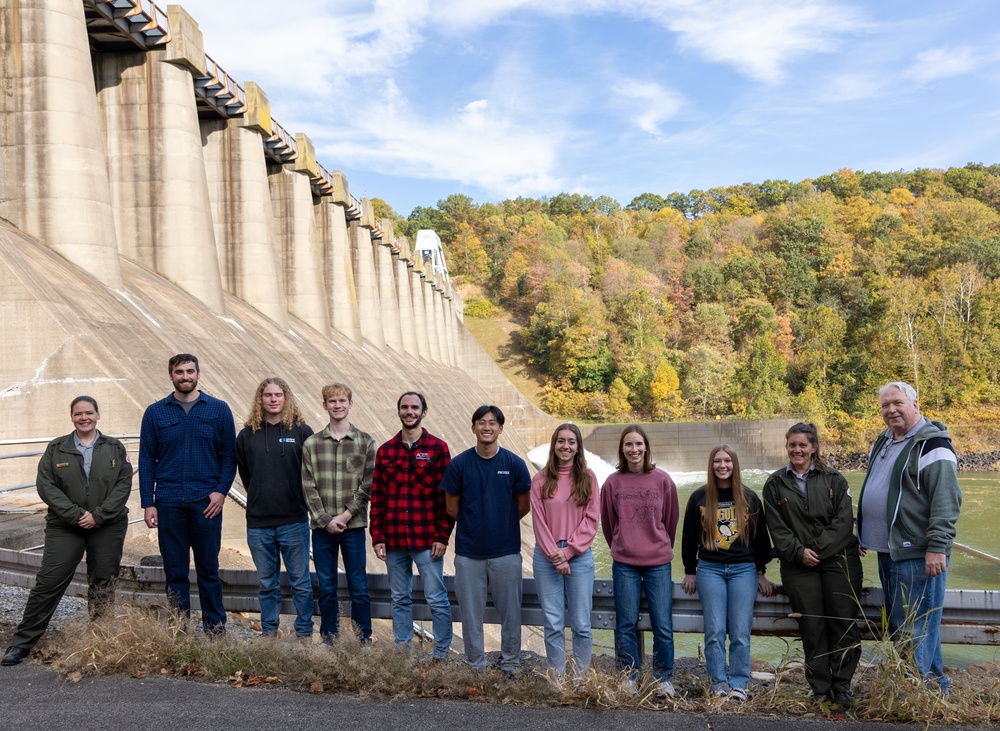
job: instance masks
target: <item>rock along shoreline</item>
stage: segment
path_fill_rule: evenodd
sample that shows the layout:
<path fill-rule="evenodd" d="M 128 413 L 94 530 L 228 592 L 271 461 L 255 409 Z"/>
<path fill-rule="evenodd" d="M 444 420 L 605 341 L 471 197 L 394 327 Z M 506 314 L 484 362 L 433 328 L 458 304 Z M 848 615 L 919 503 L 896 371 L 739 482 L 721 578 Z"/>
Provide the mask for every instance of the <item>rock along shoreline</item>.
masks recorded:
<path fill-rule="evenodd" d="M 958 468 L 959 472 L 968 471 L 1000 472 L 1000 449 L 989 452 L 971 452 L 958 455 Z M 833 468 L 843 471 L 862 471 L 867 470 L 868 462 L 868 452 L 849 452 L 847 453 L 835 453 L 824 455 L 825 461 Z"/>

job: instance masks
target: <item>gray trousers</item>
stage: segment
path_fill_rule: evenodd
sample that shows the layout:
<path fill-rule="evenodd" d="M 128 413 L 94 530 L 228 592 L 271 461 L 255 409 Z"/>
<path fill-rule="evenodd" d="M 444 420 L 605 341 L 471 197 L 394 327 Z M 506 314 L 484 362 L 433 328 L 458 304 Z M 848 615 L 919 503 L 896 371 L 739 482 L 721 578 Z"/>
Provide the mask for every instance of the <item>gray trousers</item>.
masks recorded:
<path fill-rule="evenodd" d="M 501 621 L 501 670 L 514 671 L 519 667 L 521 643 L 522 557 L 519 553 L 490 559 L 476 559 L 460 556 L 455 557 L 455 592 L 460 607 L 463 639 L 467 663 L 477 669 L 486 669 L 484 645 L 483 623 L 488 590 Z"/>

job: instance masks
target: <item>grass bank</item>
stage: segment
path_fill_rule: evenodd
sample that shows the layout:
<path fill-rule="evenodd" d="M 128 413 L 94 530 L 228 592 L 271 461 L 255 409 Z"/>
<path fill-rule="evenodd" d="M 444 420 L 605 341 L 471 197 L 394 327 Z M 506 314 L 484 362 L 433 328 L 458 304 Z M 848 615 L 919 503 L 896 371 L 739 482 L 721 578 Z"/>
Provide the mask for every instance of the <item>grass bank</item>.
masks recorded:
<path fill-rule="evenodd" d="M 848 708 L 809 698 L 800 664 L 787 657 L 765 680 L 752 685 L 750 699 L 739 704 L 710 696 L 702 664 L 695 658 L 679 658 L 674 673 L 675 699 L 658 698 L 649 684 L 636 695 L 624 691 L 609 655 L 597 656 L 594 669 L 580 686 L 551 684 L 539 663 L 509 679 L 498 671 L 476 672 L 460 661 L 433 662 L 419 650 L 412 654 L 397 651 L 386 643 L 363 647 L 346 634 L 331 645 L 303 644 L 293 639 L 230 636 L 211 641 L 199 633 L 184 631 L 182 623 L 137 608 L 119 607 L 113 616 L 94 623 L 73 623 L 60 632 L 49 633 L 34 655 L 76 681 L 90 675 L 119 675 L 137 677 L 172 675 L 245 687 L 266 684 L 309 693 L 345 693 L 378 698 L 434 697 L 495 703 L 613 709 L 617 708 L 811 718 L 853 718 L 879 721 L 985 725 L 1000 723 L 1000 664 L 952 673 L 952 692 L 946 698 L 927 690 L 913 678 L 905 662 L 888 645 L 883 661 L 861 668 L 855 678 L 855 704 Z"/>

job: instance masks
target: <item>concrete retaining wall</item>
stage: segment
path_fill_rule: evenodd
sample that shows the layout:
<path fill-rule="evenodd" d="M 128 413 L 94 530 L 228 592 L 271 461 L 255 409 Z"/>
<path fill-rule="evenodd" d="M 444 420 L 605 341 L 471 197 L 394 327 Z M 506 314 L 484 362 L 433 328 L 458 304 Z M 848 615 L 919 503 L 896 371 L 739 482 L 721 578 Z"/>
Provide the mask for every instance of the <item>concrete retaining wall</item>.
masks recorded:
<path fill-rule="evenodd" d="M 687 471 L 706 470 L 708 453 L 716 445 L 727 444 L 737 452 L 742 468 L 773 470 L 788 462 L 784 447 L 784 434 L 789 427 L 798 421 L 794 419 L 761 421 L 736 421 L 657 423 L 642 425 L 649 437 L 652 456 L 657 465 L 666 470 Z M 581 426 L 587 449 L 612 464 L 617 463 L 617 450 L 623 425 Z"/>

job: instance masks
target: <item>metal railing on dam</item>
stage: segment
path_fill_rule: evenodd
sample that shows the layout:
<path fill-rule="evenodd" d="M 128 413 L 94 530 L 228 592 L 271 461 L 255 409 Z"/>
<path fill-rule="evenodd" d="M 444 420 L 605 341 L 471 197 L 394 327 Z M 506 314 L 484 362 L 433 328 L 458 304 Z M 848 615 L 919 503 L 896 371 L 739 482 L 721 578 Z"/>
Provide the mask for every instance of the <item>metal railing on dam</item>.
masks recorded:
<path fill-rule="evenodd" d="M 1000 646 L 1000 592 L 980 590 L 947 590 L 944 603 L 941 636 L 944 643 Z M 138 605 L 161 605 L 165 603 L 164 571 L 159 567 L 122 565 L 118 589 L 119 600 Z M 753 635 L 798 636 L 798 627 L 786 596 L 758 597 L 755 604 Z M 254 570 L 222 569 L 220 573 L 224 587 L 224 604 L 228 611 L 257 612 L 257 574 Z M 41 555 L 0 548 L 0 583 L 29 588 L 41 563 Z M 675 582 L 673 601 L 673 631 L 680 633 L 703 633 L 703 622 L 699 598 L 685 594 Z M 596 579 L 594 585 L 591 624 L 594 629 L 613 630 L 615 625 L 614 592 L 611 579 Z M 860 598 L 862 633 L 869 638 L 882 626 L 882 591 L 876 588 L 865 588 Z M 379 619 L 392 619 L 388 579 L 386 574 L 368 574 L 372 616 Z M 522 625 L 543 627 L 543 614 L 532 577 L 523 580 Z M 431 620 L 430 610 L 423 597 L 421 577 L 414 576 L 413 617 L 417 621 Z M 87 592 L 86 565 L 82 561 L 67 593 L 85 598 Z M 455 622 L 461 620 L 461 609 L 454 595 L 454 577 L 445 577 Z M 283 613 L 295 614 L 286 575 L 282 573 Z M 643 601 L 638 627 L 641 632 L 651 629 L 648 613 Z M 489 601 L 485 616 L 486 623 L 499 624 L 499 618 Z M 346 579 L 338 584 L 339 600 L 349 606 Z M 200 608 L 194 592 L 191 600 L 194 608 Z M 191 582 L 196 582 L 196 574 L 191 570 Z"/>

